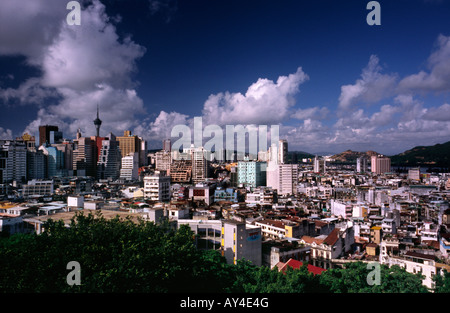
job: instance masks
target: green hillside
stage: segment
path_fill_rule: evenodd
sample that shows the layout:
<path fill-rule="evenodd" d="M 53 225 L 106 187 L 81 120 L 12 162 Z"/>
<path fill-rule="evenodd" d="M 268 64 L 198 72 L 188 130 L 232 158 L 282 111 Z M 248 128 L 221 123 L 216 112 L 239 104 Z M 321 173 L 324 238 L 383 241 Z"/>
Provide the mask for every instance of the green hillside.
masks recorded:
<path fill-rule="evenodd" d="M 415 166 L 431 166 L 446 167 L 450 167 L 450 142 L 445 142 L 447 143 L 432 145 L 434 146 L 418 146 L 397 155 L 391 156 L 392 165 Z"/>

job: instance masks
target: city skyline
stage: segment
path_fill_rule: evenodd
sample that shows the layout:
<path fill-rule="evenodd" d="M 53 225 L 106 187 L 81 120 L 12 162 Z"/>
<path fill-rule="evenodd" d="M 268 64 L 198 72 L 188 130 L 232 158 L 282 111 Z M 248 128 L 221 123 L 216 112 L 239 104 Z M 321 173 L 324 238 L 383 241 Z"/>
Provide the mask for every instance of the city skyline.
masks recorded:
<path fill-rule="evenodd" d="M 204 125 L 280 125 L 280 138 L 288 140 L 290 151 L 323 152 L 338 153 L 348 149 L 359 151 L 373 150 L 388 155 L 397 154 L 418 145 L 430 145 L 450 141 L 450 27 L 447 22 L 450 11 L 449 1 L 379 1 L 381 8 L 381 25 L 367 25 L 366 18 L 370 11 L 365 7 L 369 1 L 348 1 L 341 3 L 330 1 L 287 1 L 280 3 L 265 1 L 193 1 L 159 0 L 111 1 L 79 1 L 82 5 L 80 25 L 67 25 L 68 1 L 48 0 L 21 2 L 7 0 L 0 3 L 0 67 L 0 106 L 3 112 L 0 118 L 0 139 L 13 139 L 27 132 L 37 137 L 39 125 L 55 125 L 69 139 L 74 139 L 78 128 L 86 136 L 93 136 L 96 132 L 93 121 L 99 106 L 102 137 L 111 132 L 119 137 L 126 129 L 147 140 L 149 149 L 160 148 L 163 140 L 169 139 L 172 128 L 177 125 L 193 126 L 194 117 L 202 117 Z"/>

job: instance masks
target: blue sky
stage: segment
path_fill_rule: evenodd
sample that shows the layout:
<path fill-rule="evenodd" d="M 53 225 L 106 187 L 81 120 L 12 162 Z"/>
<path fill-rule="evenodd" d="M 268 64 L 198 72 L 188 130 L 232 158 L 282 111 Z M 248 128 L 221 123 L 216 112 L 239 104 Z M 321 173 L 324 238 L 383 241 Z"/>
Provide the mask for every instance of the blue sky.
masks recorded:
<path fill-rule="evenodd" d="M 149 148 L 160 148 L 162 139 L 169 137 L 173 126 L 179 124 L 191 125 L 194 116 L 202 116 L 204 124 L 255 124 L 280 125 L 280 137 L 288 139 L 290 150 L 339 152 L 349 149 L 361 151 L 372 150 L 387 154 L 395 154 L 415 146 L 442 143 L 450 140 L 450 3 L 445 0 L 401 0 L 381 1 L 381 26 L 369 26 L 366 22 L 368 1 L 268 1 L 124 0 L 82 1 L 81 26 L 69 26 L 65 21 L 67 0 L 33 0 L 23 1 L 5 0 L 0 3 L 0 130 L 0 138 L 16 137 L 27 131 L 35 134 L 40 124 L 57 124 L 68 138 L 73 138 L 78 127 L 88 136 L 96 133 L 92 122 L 98 103 L 103 124 L 101 131 L 104 136 L 110 131 L 119 136 L 127 129 L 149 140 Z"/>

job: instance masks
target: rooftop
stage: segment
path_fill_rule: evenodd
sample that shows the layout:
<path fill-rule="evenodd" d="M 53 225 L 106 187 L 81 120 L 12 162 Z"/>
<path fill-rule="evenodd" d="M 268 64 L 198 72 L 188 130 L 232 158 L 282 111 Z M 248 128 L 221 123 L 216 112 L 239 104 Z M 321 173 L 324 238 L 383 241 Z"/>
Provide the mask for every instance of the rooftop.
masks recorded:
<path fill-rule="evenodd" d="M 297 260 L 290 258 L 286 263 L 280 262 L 278 262 L 276 266 L 278 267 L 279 271 L 285 272 L 286 271 L 288 266 L 292 268 L 297 270 L 301 268 L 302 265 L 303 267 L 303 263 Z M 313 274 L 315 275 L 319 275 L 323 272 L 326 271 L 325 269 L 308 264 L 307 266 L 308 272 Z"/>
<path fill-rule="evenodd" d="M 57 213 L 50 215 L 38 216 L 28 219 L 34 222 L 38 222 L 43 223 L 50 219 L 55 220 L 62 220 L 66 225 L 70 224 L 71 220 L 77 212 L 83 212 L 83 214 L 87 215 L 93 211 L 91 210 L 77 210 L 79 211 L 63 212 Z M 132 221 L 137 222 L 139 218 L 143 216 L 140 214 L 120 211 L 102 210 L 96 211 L 97 212 L 101 212 L 103 218 L 107 219 L 107 220 L 115 218 L 117 215 L 121 219 L 125 219 L 128 215 Z"/>

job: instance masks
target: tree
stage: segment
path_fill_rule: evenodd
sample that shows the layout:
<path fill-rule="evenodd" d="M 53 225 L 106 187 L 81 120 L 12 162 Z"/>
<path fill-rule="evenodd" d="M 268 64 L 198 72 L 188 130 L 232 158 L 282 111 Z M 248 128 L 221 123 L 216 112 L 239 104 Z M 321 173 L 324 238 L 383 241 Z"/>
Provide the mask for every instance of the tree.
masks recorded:
<path fill-rule="evenodd" d="M 72 220 L 69 227 L 65 227 L 61 221 L 50 220 L 44 225 L 45 231 L 40 235 L 14 235 L 0 242 L 0 264 L 3 274 L 0 278 L 0 291 L 7 292 L 184 292 L 196 292 L 196 278 L 201 276 L 206 284 L 217 277 L 204 269 L 204 263 L 209 259 L 194 247 L 193 234 L 188 226 L 182 226 L 176 230 L 172 229 L 169 224 L 156 225 L 152 222 L 142 221 L 135 223 L 129 219 L 121 220 L 117 217 L 108 221 L 101 216 L 76 214 Z M 67 271 L 66 266 L 71 261 L 77 261 L 81 268 L 81 285 L 70 286 L 66 282 Z M 212 258 L 208 264 L 215 264 L 217 260 Z"/>
<path fill-rule="evenodd" d="M 297 293 L 320 292 L 329 292 L 329 288 L 320 282 L 319 276 L 308 272 L 306 261 L 300 269 L 293 269 L 289 266 L 285 272 L 281 272 L 276 268 L 270 269 L 264 266 L 260 267 L 254 266 L 249 262 L 239 260 L 234 268 L 235 274 L 235 282 L 231 289 L 232 292 L 255 293 Z"/>
<path fill-rule="evenodd" d="M 436 275 L 432 278 L 435 283 L 434 293 L 450 293 L 450 273 L 446 271 L 444 271 L 443 275 Z"/>
<path fill-rule="evenodd" d="M 405 269 L 395 266 L 389 267 L 385 265 L 380 265 L 380 279 L 379 284 L 369 284 L 367 278 L 371 270 L 367 268 L 367 264 L 360 262 L 353 262 L 348 264 L 342 269 L 331 269 L 321 274 L 320 279 L 322 283 L 330 288 L 331 292 L 338 293 L 424 293 L 428 292 L 427 288 L 422 284 L 422 279 L 421 275 L 408 273 Z"/>

